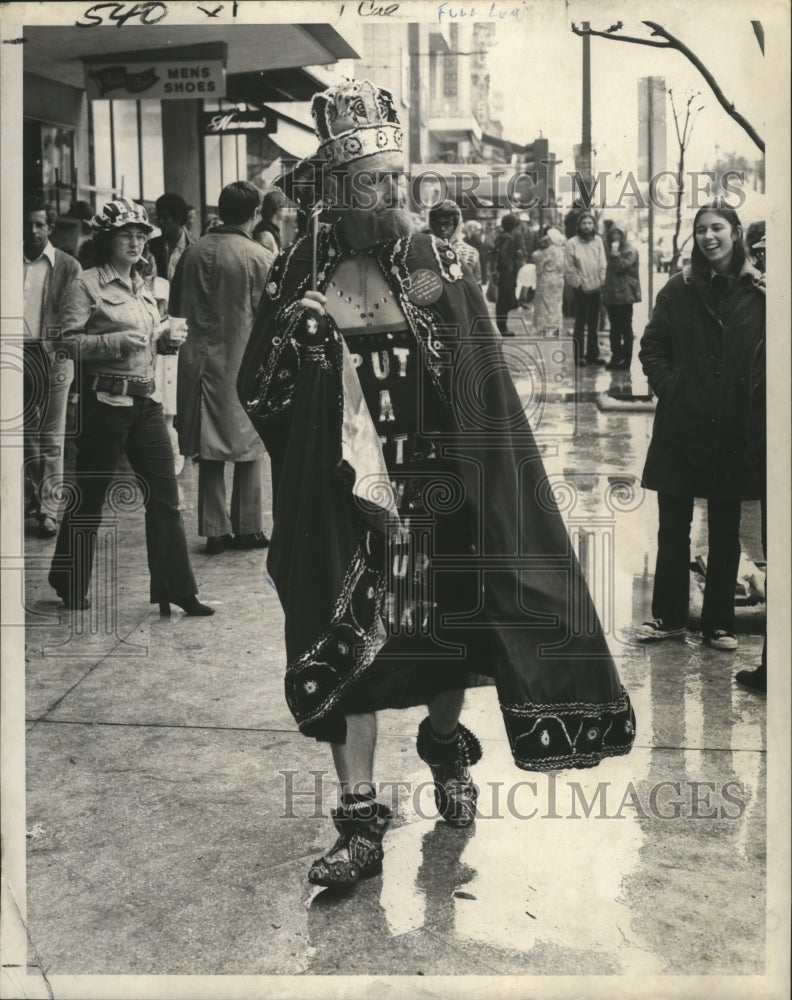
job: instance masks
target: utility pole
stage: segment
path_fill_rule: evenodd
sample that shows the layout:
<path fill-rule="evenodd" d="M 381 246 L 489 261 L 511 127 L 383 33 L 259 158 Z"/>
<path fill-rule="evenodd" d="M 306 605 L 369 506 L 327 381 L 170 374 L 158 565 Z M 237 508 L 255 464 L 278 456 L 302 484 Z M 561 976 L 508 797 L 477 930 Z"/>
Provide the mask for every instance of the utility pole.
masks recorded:
<path fill-rule="evenodd" d="M 581 172 L 587 191 L 591 192 L 592 176 L 592 148 L 591 125 L 591 77 L 590 54 L 590 35 L 584 33 L 582 37 L 583 50 L 582 55 L 582 128 L 581 151 Z M 583 31 L 587 32 L 590 26 L 589 22 L 582 22 Z M 583 196 L 587 207 L 589 207 L 589 197 Z"/>
<path fill-rule="evenodd" d="M 648 300 L 650 311 L 653 306 L 654 278 L 654 205 L 652 196 L 652 179 L 661 171 L 665 170 L 666 162 L 666 120 L 665 113 L 666 91 L 664 77 L 647 77 L 638 79 L 638 88 L 639 148 L 638 152 L 639 168 L 639 181 L 648 184 L 648 255 L 649 259 L 648 284 Z"/>
<path fill-rule="evenodd" d="M 648 204 L 648 299 L 650 315 L 654 305 L 653 288 L 654 262 L 654 222 L 653 199 L 651 195 L 651 181 L 655 174 L 653 133 L 654 129 L 654 105 L 653 101 L 654 81 L 651 77 L 648 83 L 647 93 L 648 109 L 648 132 L 647 141 L 649 192 L 647 200 Z"/>

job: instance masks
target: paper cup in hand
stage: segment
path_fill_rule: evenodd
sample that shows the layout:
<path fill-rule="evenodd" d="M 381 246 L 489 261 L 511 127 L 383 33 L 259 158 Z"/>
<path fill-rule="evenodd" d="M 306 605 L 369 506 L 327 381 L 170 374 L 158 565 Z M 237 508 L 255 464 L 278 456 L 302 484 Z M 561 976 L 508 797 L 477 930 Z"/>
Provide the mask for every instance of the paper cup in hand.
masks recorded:
<path fill-rule="evenodd" d="M 187 322 L 186 318 L 182 317 L 169 317 L 169 341 L 171 345 L 176 346 L 183 344 L 186 339 L 188 331 Z"/>

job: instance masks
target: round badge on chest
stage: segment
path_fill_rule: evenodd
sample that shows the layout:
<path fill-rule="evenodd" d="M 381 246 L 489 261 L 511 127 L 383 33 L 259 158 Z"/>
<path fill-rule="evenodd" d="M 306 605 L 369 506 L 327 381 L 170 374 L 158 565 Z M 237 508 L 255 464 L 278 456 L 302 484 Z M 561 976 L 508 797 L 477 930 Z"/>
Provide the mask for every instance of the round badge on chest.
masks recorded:
<path fill-rule="evenodd" d="M 433 304 L 441 297 L 443 289 L 442 280 L 440 276 L 432 270 L 423 268 L 410 273 L 410 286 L 407 295 L 411 302 L 420 306 L 425 306 Z"/>

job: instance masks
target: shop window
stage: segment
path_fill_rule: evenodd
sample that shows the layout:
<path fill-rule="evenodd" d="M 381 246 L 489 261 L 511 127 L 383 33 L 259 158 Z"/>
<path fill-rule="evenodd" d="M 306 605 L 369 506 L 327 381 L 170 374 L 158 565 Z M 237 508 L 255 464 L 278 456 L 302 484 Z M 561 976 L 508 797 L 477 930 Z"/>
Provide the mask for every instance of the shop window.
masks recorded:
<path fill-rule="evenodd" d="M 140 134 L 142 169 L 142 187 L 141 198 L 147 202 L 154 202 L 164 191 L 164 153 L 163 146 L 161 102 L 154 100 L 142 100 L 138 102 L 140 113 Z"/>
<path fill-rule="evenodd" d="M 164 166 L 161 111 L 160 101 L 151 100 L 140 101 L 128 100 L 104 101 L 99 100 L 91 102 L 93 142 L 94 180 L 98 202 L 117 196 L 123 196 L 151 204 L 164 190 Z"/>
<path fill-rule="evenodd" d="M 204 136 L 205 178 L 205 197 L 208 212 L 215 212 L 220 191 L 226 185 L 235 181 L 248 179 L 248 137 L 244 135 Z M 204 111 L 220 111 L 233 108 L 244 108 L 248 106 L 224 101 L 208 101 L 204 102 Z"/>
<path fill-rule="evenodd" d="M 139 141 L 137 125 L 137 102 L 124 100 L 112 101 L 114 158 L 116 175 L 116 186 L 125 197 L 137 200 L 141 198 L 140 187 Z"/>
<path fill-rule="evenodd" d="M 111 101 L 92 101 L 90 105 L 91 118 L 93 137 L 93 182 L 96 188 L 96 200 L 98 205 L 112 198 L 115 192 L 115 184 L 113 176 L 113 157 L 111 135 Z"/>
<path fill-rule="evenodd" d="M 58 212 L 65 211 L 74 196 L 73 191 L 75 181 L 74 168 L 74 129 L 69 127 L 25 119 L 23 133 L 23 160 L 24 184 L 26 192 L 43 196 Z"/>

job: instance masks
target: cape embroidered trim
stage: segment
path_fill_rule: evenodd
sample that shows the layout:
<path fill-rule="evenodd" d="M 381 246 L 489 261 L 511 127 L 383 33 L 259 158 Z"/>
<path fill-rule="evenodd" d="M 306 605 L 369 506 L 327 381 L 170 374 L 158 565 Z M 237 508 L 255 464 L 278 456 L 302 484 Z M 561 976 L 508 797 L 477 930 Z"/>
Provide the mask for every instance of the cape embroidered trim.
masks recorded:
<path fill-rule="evenodd" d="M 569 767 L 594 767 L 605 757 L 622 755 L 630 752 L 635 736 L 635 717 L 627 692 L 622 688 L 622 696 L 615 701 L 603 703 L 565 703 L 549 705 L 526 704 L 518 705 L 500 705 L 515 762 L 520 769 L 538 771 Z"/>
<path fill-rule="evenodd" d="M 463 276 L 462 268 L 455 250 L 448 243 L 438 241 L 437 237 L 431 235 L 432 250 L 442 276 L 445 280 L 453 282 L 460 280 Z"/>
<path fill-rule="evenodd" d="M 330 713 L 346 690 L 368 667 L 384 643 L 386 636 L 380 624 L 382 606 L 386 592 L 386 572 L 372 569 L 365 555 L 367 538 L 359 544 L 345 574 L 344 582 L 334 608 L 329 628 L 307 650 L 286 667 L 285 688 L 287 702 L 301 731 L 311 736 L 311 726 Z M 367 605 L 371 620 L 368 625 L 360 621 L 361 615 L 354 612 L 352 604 Z"/>

